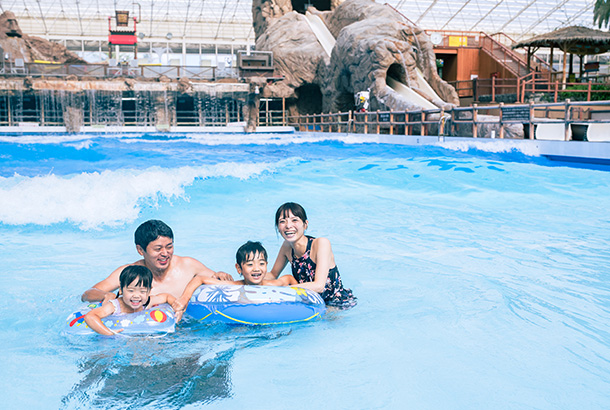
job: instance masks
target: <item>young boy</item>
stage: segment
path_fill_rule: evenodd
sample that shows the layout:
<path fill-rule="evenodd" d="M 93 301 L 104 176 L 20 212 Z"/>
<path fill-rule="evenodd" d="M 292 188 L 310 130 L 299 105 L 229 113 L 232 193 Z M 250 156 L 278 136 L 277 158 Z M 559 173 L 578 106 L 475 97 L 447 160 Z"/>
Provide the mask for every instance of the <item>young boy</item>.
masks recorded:
<path fill-rule="evenodd" d="M 209 277 L 196 276 L 190 281 L 182 295 L 176 301 L 172 306 L 176 312 L 184 310 L 196 289 L 203 284 L 228 284 L 237 285 L 288 286 L 298 284 L 293 275 L 284 275 L 277 279 L 271 280 L 265 280 L 264 278 L 267 272 L 267 252 L 260 242 L 248 241 L 237 250 L 236 257 L 236 262 L 235 266 L 238 273 L 243 276 L 242 280 L 235 281 L 231 280 L 221 280 Z"/>

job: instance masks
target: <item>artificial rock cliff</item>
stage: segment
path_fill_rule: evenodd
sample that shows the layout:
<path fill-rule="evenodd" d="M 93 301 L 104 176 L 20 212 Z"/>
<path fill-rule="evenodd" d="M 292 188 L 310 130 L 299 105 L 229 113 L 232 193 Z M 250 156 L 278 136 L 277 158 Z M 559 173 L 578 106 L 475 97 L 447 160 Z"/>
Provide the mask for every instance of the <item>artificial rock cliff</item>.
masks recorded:
<path fill-rule="evenodd" d="M 370 110 L 419 110 L 422 106 L 388 85 L 389 75 L 439 108 L 447 108 L 460 103 L 456 90 L 439 77 L 432 45 L 426 33 L 409 22 L 390 7 L 367 0 L 331 1 L 331 11 L 319 11 L 311 7 L 307 10 L 320 17 L 336 41 L 329 57 L 308 22 L 306 16 L 293 10 L 292 3 L 286 0 L 253 0 L 253 16 L 257 50 L 273 51 L 276 74 L 285 78 L 281 81 L 263 88 L 263 97 L 287 97 L 287 105 L 292 114 L 303 113 L 347 111 L 354 108 L 354 95 L 361 91 L 370 91 Z M 428 96 L 418 85 L 418 69 L 439 98 Z"/>
<path fill-rule="evenodd" d="M 36 60 L 48 61 L 71 64 L 87 64 L 87 62 L 68 50 L 60 44 L 56 43 L 37 37 L 28 35 L 23 33 L 19 26 L 14 13 L 6 11 L 0 15 L 0 44 L 5 54 L 9 54 L 9 60 L 22 59 L 26 62 L 33 62 Z"/>

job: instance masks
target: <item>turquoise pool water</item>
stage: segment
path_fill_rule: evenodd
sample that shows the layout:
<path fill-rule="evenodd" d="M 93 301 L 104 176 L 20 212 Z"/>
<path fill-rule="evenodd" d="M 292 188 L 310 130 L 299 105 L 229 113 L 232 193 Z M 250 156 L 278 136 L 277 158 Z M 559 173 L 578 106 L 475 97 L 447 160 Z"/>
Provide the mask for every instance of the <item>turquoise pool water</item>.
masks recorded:
<path fill-rule="evenodd" d="M 610 174 L 607 168 L 578 168 L 513 151 L 495 153 L 373 143 L 353 137 L 338 142 L 307 135 L 118 135 L 48 135 L 0 136 L 0 245 L 5 262 L 0 275 L 0 343 L 5 353 L 0 357 L 3 409 L 73 409 L 316 409 L 606 409 L 610 407 L 610 215 Z M 281 202 L 298 201 L 309 212 L 309 234 L 330 238 L 344 283 L 360 298 L 356 309 L 330 313 L 319 322 L 260 328 L 183 323 L 174 334 L 159 338 L 70 337 L 60 334 L 64 319 L 78 306 L 80 293 L 121 264 L 137 260 L 132 231 L 150 217 L 166 221 L 175 231 L 176 254 L 196 257 L 212 269 L 232 272 L 236 247 L 250 239 L 263 241 L 273 261 L 281 242 L 273 227 L 273 214 Z"/>

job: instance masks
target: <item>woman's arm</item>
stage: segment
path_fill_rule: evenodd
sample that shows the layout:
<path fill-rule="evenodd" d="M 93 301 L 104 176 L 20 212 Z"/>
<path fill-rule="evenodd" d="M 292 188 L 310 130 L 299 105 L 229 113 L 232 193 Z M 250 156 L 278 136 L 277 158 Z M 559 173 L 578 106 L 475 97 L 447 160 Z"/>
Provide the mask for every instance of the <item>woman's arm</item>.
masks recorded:
<path fill-rule="evenodd" d="M 329 270 L 335 266 L 334 257 L 329 239 L 320 237 L 315 239 L 312 244 L 311 255 L 312 260 L 316 263 L 316 270 L 313 282 L 308 282 L 297 284 L 296 286 L 312 290 L 318 293 L 322 293 L 324 291 Z"/>
<path fill-rule="evenodd" d="M 91 329 L 100 334 L 105 335 L 113 335 L 118 333 L 122 331 L 123 329 L 117 331 L 113 331 L 109 329 L 103 324 L 102 319 L 114 313 L 115 309 L 113 304 L 109 301 L 103 304 L 99 307 L 92 310 L 86 314 L 84 319 L 87 324 Z"/>
<path fill-rule="evenodd" d="M 299 284 L 296 280 L 293 275 L 284 275 L 280 277 L 280 278 L 272 280 L 265 280 L 262 285 L 269 286 L 287 286 Z"/>
<path fill-rule="evenodd" d="M 287 253 L 288 249 L 290 249 L 290 245 L 286 242 L 284 242 L 281 247 L 279 251 L 274 264 L 272 270 L 267 272 L 264 278 L 270 278 L 270 280 L 277 279 L 280 274 L 283 270 L 288 262 L 288 258 Z"/>

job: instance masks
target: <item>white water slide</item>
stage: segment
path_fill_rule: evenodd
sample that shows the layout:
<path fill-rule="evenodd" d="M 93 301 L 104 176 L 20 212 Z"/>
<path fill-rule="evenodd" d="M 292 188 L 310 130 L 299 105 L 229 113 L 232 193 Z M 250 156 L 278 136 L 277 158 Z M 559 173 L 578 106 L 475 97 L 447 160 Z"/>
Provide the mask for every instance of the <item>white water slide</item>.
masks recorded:
<path fill-rule="evenodd" d="M 306 11 L 305 17 L 308 24 L 329 57 L 331 56 L 332 49 L 333 49 L 336 42 L 334 37 L 328 29 L 322 19 L 318 16 Z"/>
<path fill-rule="evenodd" d="M 311 29 L 329 57 L 336 42 L 335 38 L 326 26 L 324 22 L 319 16 L 306 11 L 305 18 Z M 433 109 L 438 108 L 428 100 L 403 83 L 391 77 L 387 77 L 386 81 L 388 86 L 407 100 L 420 106 L 425 109 Z M 425 79 L 422 73 L 417 68 L 418 89 L 422 92 L 429 98 L 434 101 L 442 101 Z"/>

